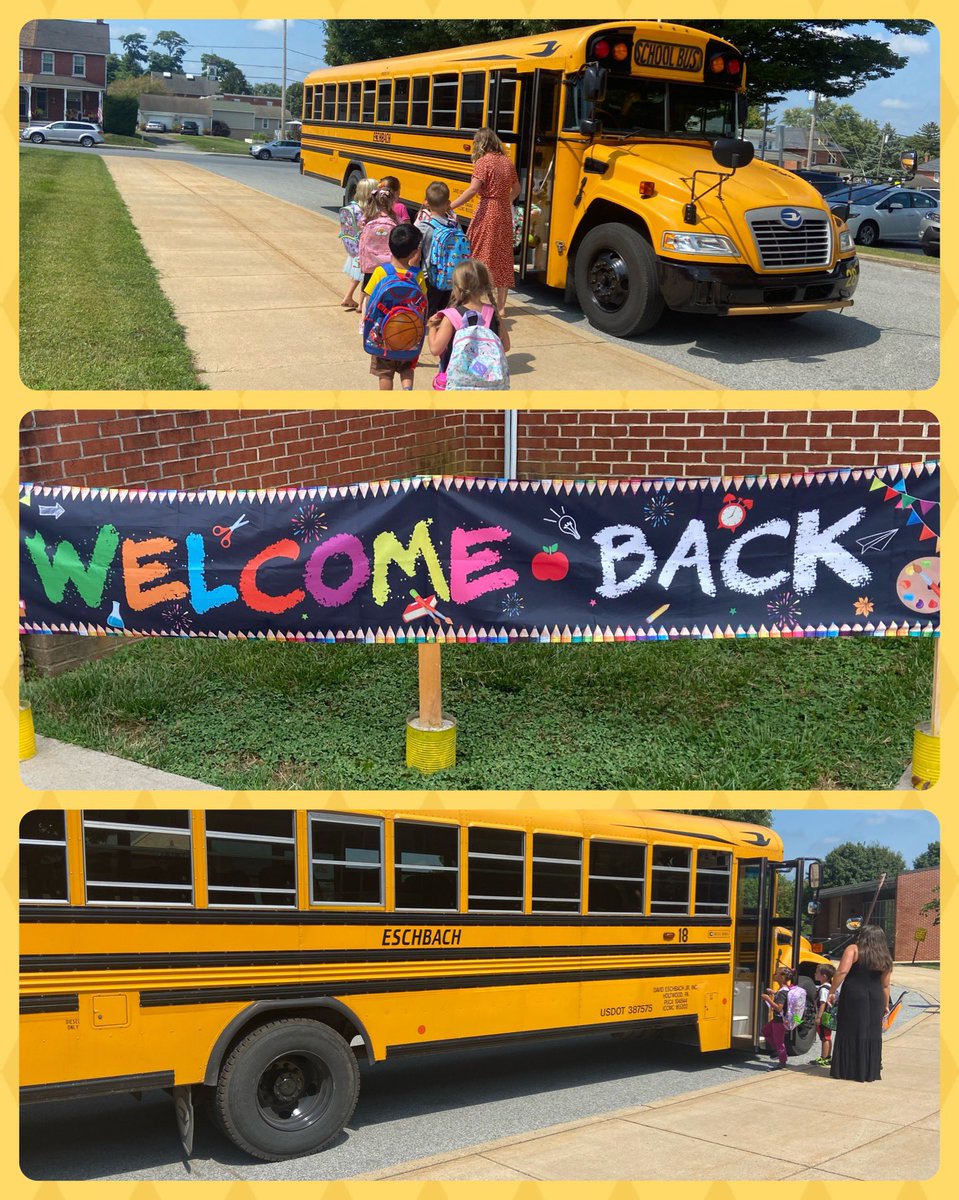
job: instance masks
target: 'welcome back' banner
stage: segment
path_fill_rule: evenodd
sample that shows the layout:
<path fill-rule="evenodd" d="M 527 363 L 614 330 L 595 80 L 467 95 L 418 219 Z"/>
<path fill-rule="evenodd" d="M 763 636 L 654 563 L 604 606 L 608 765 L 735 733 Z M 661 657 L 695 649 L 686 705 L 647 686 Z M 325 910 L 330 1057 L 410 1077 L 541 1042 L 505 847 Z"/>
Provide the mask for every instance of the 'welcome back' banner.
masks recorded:
<path fill-rule="evenodd" d="M 938 465 L 927 463 L 879 469 L 736 478 L 577 482 L 434 478 L 292 490 L 177 492 L 21 486 L 21 632 L 258 638 L 321 642 L 636 641 L 684 638 L 936 634 L 940 605 Z"/>

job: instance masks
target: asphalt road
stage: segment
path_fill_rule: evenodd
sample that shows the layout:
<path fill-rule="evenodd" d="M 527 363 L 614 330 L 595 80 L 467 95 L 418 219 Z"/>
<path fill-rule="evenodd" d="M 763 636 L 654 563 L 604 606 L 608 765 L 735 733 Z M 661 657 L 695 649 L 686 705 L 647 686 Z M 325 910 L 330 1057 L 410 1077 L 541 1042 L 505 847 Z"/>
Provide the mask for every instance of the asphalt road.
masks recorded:
<path fill-rule="evenodd" d="M 206 1111 L 199 1111 L 193 1159 L 185 1161 L 176 1132 L 172 1101 L 165 1093 L 147 1093 L 141 1101 L 126 1096 L 22 1106 L 21 1111 L 21 1169 L 32 1180 L 233 1180 L 266 1181 L 348 1179 L 414 1159 L 603 1114 L 724 1083 L 768 1069 L 768 1060 L 727 1052 L 702 1055 L 696 1049 L 652 1040 L 596 1036 L 501 1050 L 427 1056 L 363 1068 L 358 1107 L 345 1133 L 323 1153 L 273 1165 L 250 1159 L 224 1138 Z M 900 1020 L 904 1023 L 925 1011 L 931 999 L 910 991 Z M 804 1061 L 811 1061 L 819 1054 L 818 1041 Z"/>
<path fill-rule="evenodd" d="M 725 388 L 748 390 L 887 390 L 925 390 L 938 380 L 940 365 L 940 273 L 874 261 L 863 262 L 854 308 L 841 312 L 812 314 L 793 321 L 774 318 L 721 318 L 668 313 L 654 331 L 630 340 L 607 338 L 624 346 L 633 346 L 656 359 L 699 374 Z M 151 159 L 184 161 L 335 219 L 342 199 L 339 188 L 299 174 L 299 164 L 274 160 L 263 162 L 248 156 L 207 155 L 201 152 L 154 151 Z M 578 306 L 565 304 L 558 290 L 533 286 L 519 291 L 541 311 L 572 325 L 587 326 Z M 143 155 L 137 150 L 85 151 L 71 146 L 68 152 Z"/>

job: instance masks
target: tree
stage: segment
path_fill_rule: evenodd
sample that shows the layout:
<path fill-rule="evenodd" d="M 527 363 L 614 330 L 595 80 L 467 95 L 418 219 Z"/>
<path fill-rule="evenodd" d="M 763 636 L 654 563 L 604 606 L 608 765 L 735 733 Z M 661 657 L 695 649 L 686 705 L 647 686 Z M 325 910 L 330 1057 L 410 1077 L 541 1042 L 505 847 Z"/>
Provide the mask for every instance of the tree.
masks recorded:
<path fill-rule="evenodd" d="M 554 31 L 561 28 L 589 25 L 596 22 L 585 18 L 574 20 L 424 20 L 402 21 L 339 20 L 325 22 L 326 42 L 325 59 L 332 66 L 389 58 L 404 55 Z"/>
<path fill-rule="evenodd" d="M 214 54 L 204 53 L 201 57 L 201 70 L 204 77 L 219 83 L 221 93 L 239 94 L 246 95 L 253 94 L 250 85 L 241 69 L 234 62 Z"/>
<path fill-rule="evenodd" d="M 937 886 L 933 891 L 933 899 L 919 909 L 921 913 L 930 912 L 934 914 L 933 926 L 938 926 L 940 922 L 940 904 L 939 887 Z"/>
<path fill-rule="evenodd" d="M 910 145 L 919 151 L 920 163 L 925 155 L 932 158 L 940 156 L 940 125 L 935 122 L 927 122 L 909 139 Z"/>
<path fill-rule="evenodd" d="M 159 32 L 154 40 L 153 47 L 148 56 L 148 65 L 150 70 L 160 72 L 183 73 L 183 62 L 185 51 L 189 44 L 186 39 L 173 30 Z"/>
<path fill-rule="evenodd" d="M 142 33 L 136 32 L 120 36 L 119 41 L 123 47 L 123 53 L 121 57 L 122 73 L 128 76 L 138 76 L 143 73 L 148 59 L 148 46 L 146 37 Z"/>
<path fill-rule="evenodd" d="M 105 132 L 131 136 L 136 133 L 136 125 L 139 107 L 137 97 L 130 95 L 109 94 L 105 97 L 103 112 L 103 127 Z"/>
<path fill-rule="evenodd" d="M 884 872 L 890 877 L 894 877 L 906 869 L 905 861 L 900 853 L 877 843 L 867 845 L 861 842 L 845 842 L 834 848 L 823 860 L 823 885 L 827 887 L 846 886 L 863 883 L 876 879 Z"/>
<path fill-rule="evenodd" d="M 940 865 L 940 842 L 936 841 L 928 844 L 926 850 L 916 857 L 913 863 L 913 869 L 917 870 L 925 868 L 936 867 Z"/>
<path fill-rule="evenodd" d="M 890 77 L 907 64 L 909 58 L 894 52 L 887 42 L 858 30 L 867 22 L 834 20 L 787 21 L 773 20 L 713 20 L 697 18 L 676 20 L 728 40 L 745 55 L 747 62 L 747 88 L 750 102 L 757 105 L 780 102 L 789 91 L 814 91 L 825 97 L 849 97 L 870 81 Z M 932 22 L 918 20 L 879 22 L 888 32 L 922 37 L 928 33 Z"/>
<path fill-rule="evenodd" d="M 280 98 L 281 94 L 281 85 L 274 83 L 259 83 L 254 86 L 252 95 Z"/>
<path fill-rule="evenodd" d="M 817 112 L 817 131 L 830 138 L 842 148 L 846 165 L 862 177 L 873 177 L 883 167 L 890 169 L 898 162 L 898 156 L 890 145 L 891 134 L 884 143 L 884 131 L 877 121 L 862 117 L 851 104 L 841 104 L 825 96 L 819 100 Z M 785 110 L 782 120 L 787 125 L 809 129 L 812 116 L 812 107 L 797 106 Z M 898 146 L 898 136 L 893 129 L 896 140 Z"/>
<path fill-rule="evenodd" d="M 131 96 L 137 99 L 144 93 L 159 95 L 166 95 L 171 93 L 164 81 L 152 78 L 149 74 L 135 77 L 121 77 L 108 86 L 108 94 L 114 96 Z"/>
<path fill-rule="evenodd" d="M 301 81 L 294 81 L 288 85 L 286 93 L 286 107 L 293 118 L 299 118 L 302 111 L 303 97 L 303 85 Z M 277 97 L 281 93 L 277 91 Z"/>

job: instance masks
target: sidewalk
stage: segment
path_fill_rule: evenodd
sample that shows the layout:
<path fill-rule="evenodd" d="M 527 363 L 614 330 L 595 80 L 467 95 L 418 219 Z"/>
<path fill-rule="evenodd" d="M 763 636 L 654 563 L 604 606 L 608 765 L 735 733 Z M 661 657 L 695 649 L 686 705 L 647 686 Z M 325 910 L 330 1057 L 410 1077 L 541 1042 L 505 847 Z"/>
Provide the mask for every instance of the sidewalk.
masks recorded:
<path fill-rule="evenodd" d="M 38 791 L 109 790 L 143 791 L 184 790 L 222 790 L 207 783 L 147 766 L 108 754 L 36 735 L 37 755 L 20 763 L 20 776 L 25 786 Z"/>
<path fill-rule="evenodd" d="M 130 157 L 105 160 L 195 355 L 201 381 L 212 388 L 254 390 L 375 390 L 367 356 L 361 350 L 357 315 L 344 312 L 339 303 L 347 282 L 340 270 L 345 257 L 335 223 L 325 217 L 185 163 Z M 509 356 L 513 389 L 626 390 L 715 390 L 714 382 L 609 342 L 591 331 L 577 330 L 513 297 L 509 330 L 514 349 Z M 416 390 L 436 399 L 429 386 L 436 360 L 424 354 Z"/>
<path fill-rule="evenodd" d="M 770 1073 L 763 1065 L 757 1078 L 744 1081 L 739 1073 L 733 1082 L 582 1121 L 553 1127 L 401 1165 L 355 1179 L 404 1181 L 423 1180 L 926 1180 L 939 1168 L 939 1083 L 940 1025 L 938 1015 L 922 1015 L 883 1038 L 883 1081 L 868 1085 L 830 1079 L 827 1071 L 812 1064 Z M 938 993 L 938 972 L 913 968 L 923 992 Z M 893 985 L 907 986 L 911 968 L 895 968 Z"/>

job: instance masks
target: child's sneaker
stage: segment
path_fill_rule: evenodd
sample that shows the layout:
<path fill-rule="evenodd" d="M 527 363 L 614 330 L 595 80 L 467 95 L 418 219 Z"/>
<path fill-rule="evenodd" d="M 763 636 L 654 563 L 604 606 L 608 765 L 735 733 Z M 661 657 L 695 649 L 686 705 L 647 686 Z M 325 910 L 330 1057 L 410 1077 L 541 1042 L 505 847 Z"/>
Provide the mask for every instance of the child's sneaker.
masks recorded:
<path fill-rule="evenodd" d="M 816 1065 L 823 1067 L 831 1067 L 831 1058 L 819 1057 L 816 1061 Z"/>

